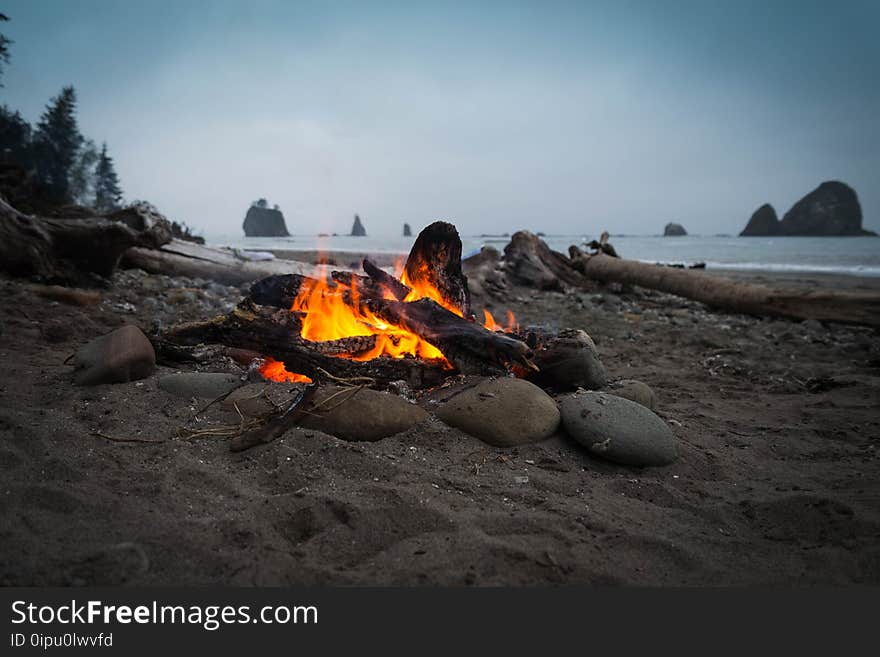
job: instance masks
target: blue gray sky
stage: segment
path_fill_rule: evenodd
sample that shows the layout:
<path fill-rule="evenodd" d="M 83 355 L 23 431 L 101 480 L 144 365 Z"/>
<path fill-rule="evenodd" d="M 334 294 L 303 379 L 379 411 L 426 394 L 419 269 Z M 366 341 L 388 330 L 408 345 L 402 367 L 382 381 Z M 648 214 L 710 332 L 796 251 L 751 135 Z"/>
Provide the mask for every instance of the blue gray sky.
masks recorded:
<path fill-rule="evenodd" d="M 691 233 L 737 233 L 760 204 L 770 201 L 780 215 L 823 180 L 840 179 L 856 188 L 868 228 L 880 229 L 880 40 L 880 2 L 753 2 L 749 0 L 678 2 L 472 2 L 122 1 L 0 0 L 0 10 L 12 19 L 0 27 L 15 42 L 0 98 L 33 121 L 63 85 L 74 84 L 79 94 L 79 120 L 85 135 L 108 143 L 128 199 L 149 199 L 171 218 L 183 220 L 211 235 L 238 234 L 248 203 L 261 196 L 281 205 L 293 233 L 346 232 L 356 211 L 372 235 L 398 235 L 403 221 L 419 227 L 437 218 L 453 220 L 464 234 L 511 232 L 522 227 L 552 233 L 658 233 L 667 221 L 681 221 Z"/>

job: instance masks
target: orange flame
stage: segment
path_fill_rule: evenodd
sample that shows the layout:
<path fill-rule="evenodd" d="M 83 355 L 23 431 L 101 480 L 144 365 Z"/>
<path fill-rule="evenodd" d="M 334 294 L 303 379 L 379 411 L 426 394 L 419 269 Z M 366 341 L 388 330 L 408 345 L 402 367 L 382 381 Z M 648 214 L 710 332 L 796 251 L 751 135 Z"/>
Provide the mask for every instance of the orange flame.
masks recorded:
<path fill-rule="evenodd" d="M 287 371 L 283 362 L 277 361 L 271 358 L 266 358 L 263 364 L 259 369 L 260 374 L 266 379 L 278 382 L 299 383 L 312 383 L 311 379 L 304 375 Z"/>
<path fill-rule="evenodd" d="M 371 349 L 356 354 L 348 353 L 339 356 L 359 361 L 367 361 L 383 355 L 400 358 L 410 355 L 426 359 L 445 359 L 441 351 L 415 334 L 402 327 L 390 324 L 359 304 L 359 293 L 354 282 L 349 286 L 338 284 L 331 285 L 325 279 L 317 279 L 315 283 L 302 287 L 290 310 L 304 313 L 301 336 L 310 341 L 326 341 L 359 336 L 376 336 L 375 346 Z"/>
<path fill-rule="evenodd" d="M 355 353 L 341 353 L 336 356 L 359 361 L 367 361 L 384 355 L 395 358 L 414 356 L 425 359 L 439 359 L 448 367 L 452 367 L 439 349 L 406 328 L 389 323 L 360 304 L 360 295 L 354 280 L 348 285 L 332 282 L 327 276 L 302 286 L 290 309 L 303 315 L 301 337 L 311 341 L 329 341 L 362 336 L 376 336 L 373 348 Z M 421 264 L 412 279 L 404 271 L 404 263 L 401 258 L 395 265 L 395 275 L 412 290 L 404 300 L 408 302 L 428 298 L 461 317 L 463 312 L 443 296 L 440 290 L 430 282 L 430 272 L 427 263 Z M 267 378 L 278 381 L 310 381 L 306 376 L 287 372 L 282 363 L 268 359 L 259 371 Z M 512 312 L 507 313 L 508 327 L 499 326 L 488 311 L 484 311 L 486 316 L 485 327 L 490 330 L 514 330 L 516 323 Z"/>
<path fill-rule="evenodd" d="M 513 332 L 519 332 L 519 326 L 516 321 L 513 313 L 509 309 L 507 312 L 507 325 L 503 326 L 497 323 L 492 314 L 486 309 L 484 309 L 484 318 L 485 316 L 484 327 L 488 330 L 492 331 Z"/>

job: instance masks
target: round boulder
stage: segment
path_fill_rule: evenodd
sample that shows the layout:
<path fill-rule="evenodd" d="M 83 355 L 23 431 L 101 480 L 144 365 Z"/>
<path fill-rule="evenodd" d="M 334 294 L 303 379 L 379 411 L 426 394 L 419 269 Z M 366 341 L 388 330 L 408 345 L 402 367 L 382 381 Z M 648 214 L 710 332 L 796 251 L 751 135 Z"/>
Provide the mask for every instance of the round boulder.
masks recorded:
<path fill-rule="evenodd" d="M 310 412 L 301 423 L 303 427 L 317 430 L 349 441 L 375 441 L 406 430 L 430 416 L 425 410 L 391 393 L 362 388 L 349 388 L 334 386 L 322 386 L 316 393 L 310 407 Z"/>
<path fill-rule="evenodd" d="M 595 455 L 607 460 L 630 466 L 658 466 L 667 465 L 675 461 L 677 456 L 674 436 L 665 422 L 641 404 L 611 394 L 595 392 L 582 392 L 566 396 L 561 403 L 562 424 L 568 434 Z"/>
<path fill-rule="evenodd" d="M 526 380 L 510 378 L 499 378 L 486 380 L 459 393 L 437 409 L 435 413 L 442 421 L 494 446 L 507 447 L 541 441 L 553 434 L 559 426 L 560 414 L 556 402 L 540 388 Z"/>
<path fill-rule="evenodd" d="M 640 381 L 636 380 L 623 379 L 610 384 L 607 389 L 607 392 L 613 395 L 636 402 L 653 411 L 656 406 L 656 396 L 653 390 L 646 384 Z"/>
<path fill-rule="evenodd" d="M 529 380 L 542 387 L 552 388 L 558 391 L 572 390 L 577 388 L 592 389 L 599 389 L 605 386 L 607 381 L 606 373 L 595 344 L 590 336 L 582 330 L 574 329 L 565 329 L 534 354 L 534 362 L 540 370 L 529 376 Z"/>
<path fill-rule="evenodd" d="M 132 325 L 127 325 L 99 337 L 82 346 L 76 353 L 73 361 L 74 369 L 74 380 L 77 385 L 90 385 L 125 382 L 146 378 L 155 370 L 155 352 L 149 340 L 140 329 Z"/>

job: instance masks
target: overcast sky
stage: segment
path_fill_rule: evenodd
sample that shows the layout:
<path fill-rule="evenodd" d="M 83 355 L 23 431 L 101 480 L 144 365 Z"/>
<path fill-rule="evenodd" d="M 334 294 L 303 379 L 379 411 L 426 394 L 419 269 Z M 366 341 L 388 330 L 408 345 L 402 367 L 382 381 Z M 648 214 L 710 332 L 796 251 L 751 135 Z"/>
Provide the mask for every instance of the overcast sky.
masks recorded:
<path fill-rule="evenodd" d="M 63 85 L 73 84 L 79 93 L 79 118 L 83 134 L 108 144 L 128 199 L 148 199 L 171 218 L 184 220 L 210 235 L 238 233 L 249 202 L 261 196 L 281 205 L 292 233 L 347 232 L 357 211 L 372 235 L 399 235 L 404 220 L 417 228 L 439 217 L 454 221 L 463 234 L 511 232 L 522 227 L 553 233 L 658 233 L 667 221 L 680 221 L 691 233 L 737 233 L 760 204 L 770 201 L 780 215 L 823 180 L 840 179 L 857 189 L 868 229 L 880 230 L 880 2 L 711 2 L 413 2 L 180 1 L 162 2 L 7 0 L 0 9 L 12 19 L 0 27 L 14 42 L 0 99 L 33 121 Z"/>

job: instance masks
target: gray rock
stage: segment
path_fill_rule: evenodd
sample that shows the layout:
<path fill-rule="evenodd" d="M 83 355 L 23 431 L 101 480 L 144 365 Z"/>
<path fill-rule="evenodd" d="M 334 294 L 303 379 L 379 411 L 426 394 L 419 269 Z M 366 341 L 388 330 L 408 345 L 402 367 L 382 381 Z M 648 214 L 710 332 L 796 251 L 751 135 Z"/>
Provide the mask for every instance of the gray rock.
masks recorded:
<path fill-rule="evenodd" d="M 239 377 L 233 374 L 219 373 L 184 372 L 161 377 L 158 381 L 158 387 L 168 393 L 177 396 L 189 399 L 189 398 L 216 399 L 242 385 Z"/>
<path fill-rule="evenodd" d="M 653 390 L 646 384 L 640 381 L 624 379 L 613 383 L 608 386 L 607 390 L 610 394 L 630 400 L 640 404 L 651 410 L 656 407 L 656 396 Z"/>
<path fill-rule="evenodd" d="M 508 378 L 486 380 L 458 394 L 437 409 L 435 413 L 442 421 L 492 445 L 506 447 L 541 441 L 553 434 L 559 426 L 560 418 L 559 410 L 553 399 L 537 386 L 525 380 Z"/>
<path fill-rule="evenodd" d="M 73 363 L 74 367 L 74 382 L 78 385 L 92 385 L 133 381 L 149 376 L 155 370 L 155 353 L 151 343 L 139 328 L 132 325 L 126 325 L 110 333 L 95 339 L 84 345 L 76 352 Z"/>
<path fill-rule="evenodd" d="M 303 427 L 317 430 L 346 440 L 359 441 L 375 441 L 406 430 L 430 416 L 426 411 L 394 394 L 367 389 L 322 386 L 316 393 L 311 406 L 312 411 L 301 423 Z"/>
<path fill-rule="evenodd" d="M 243 229 L 246 236 L 271 237 L 285 237 L 290 236 L 282 212 L 278 209 L 273 209 L 255 204 L 249 208 L 243 223 Z"/>
<path fill-rule="evenodd" d="M 666 223 L 664 230 L 664 236 L 686 236 L 687 234 L 686 230 L 681 224 L 677 223 Z"/>
<path fill-rule="evenodd" d="M 580 392 L 565 397 L 561 403 L 562 424 L 568 434 L 595 455 L 613 462 L 631 466 L 658 466 L 667 465 L 675 461 L 677 456 L 674 436 L 665 422 L 652 412 L 638 403 L 610 394 L 595 392 Z"/>
<path fill-rule="evenodd" d="M 354 221 L 350 236 L 366 236 L 366 232 L 364 227 L 361 221 L 359 216 L 356 214 L 354 217 Z"/>
<path fill-rule="evenodd" d="M 536 352 L 533 360 L 540 370 L 528 378 L 539 386 L 562 391 L 575 389 L 579 387 L 587 389 L 601 389 L 607 384 L 606 372 L 600 360 L 595 344 L 588 334 L 581 330 L 565 329 L 557 337 L 547 344 L 543 350 Z"/>

